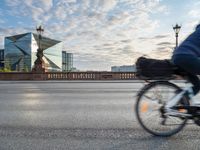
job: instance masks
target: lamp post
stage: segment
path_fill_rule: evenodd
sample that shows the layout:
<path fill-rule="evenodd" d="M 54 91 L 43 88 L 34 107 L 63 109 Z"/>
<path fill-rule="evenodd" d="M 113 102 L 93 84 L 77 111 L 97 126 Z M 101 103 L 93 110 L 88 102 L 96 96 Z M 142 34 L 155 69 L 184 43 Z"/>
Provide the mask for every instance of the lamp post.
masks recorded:
<path fill-rule="evenodd" d="M 178 34 L 181 28 L 181 25 L 180 27 L 177 23 L 173 28 L 174 32 L 175 30 L 176 43 L 176 47 L 174 48 L 177 48 L 178 44 Z"/>
<path fill-rule="evenodd" d="M 33 72 L 35 72 L 41 73 L 45 72 L 44 62 L 42 58 L 43 56 L 43 50 L 41 46 L 42 35 L 44 31 L 44 30 L 41 25 L 40 26 L 36 28 L 36 30 L 38 34 L 38 44 L 37 55 L 36 53 L 37 58 L 35 62 L 34 61 L 34 65 Z"/>

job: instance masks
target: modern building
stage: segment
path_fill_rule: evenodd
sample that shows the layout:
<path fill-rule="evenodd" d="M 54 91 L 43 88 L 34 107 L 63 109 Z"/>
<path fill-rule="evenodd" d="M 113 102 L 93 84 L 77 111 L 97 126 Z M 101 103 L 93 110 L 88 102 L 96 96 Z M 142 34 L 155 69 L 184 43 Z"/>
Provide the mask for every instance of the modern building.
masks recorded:
<path fill-rule="evenodd" d="M 135 65 L 124 65 L 122 66 L 112 66 L 111 69 L 112 72 L 136 72 L 136 68 Z"/>
<path fill-rule="evenodd" d="M 73 54 L 71 53 L 67 53 L 66 51 L 62 51 L 62 71 L 67 72 L 73 71 L 73 67 L 74 69 L 73 64 Z"/>
<path fill-rule="evenodd" d="M 4 67 L 4 49 L 0 49 L 0 69 L 3 69 Z"/>
<path fill-rule="evenodd" d="M 37 51 L 39 47 L 39 38 L 37 34 L 33 33 L 24 33 L 26 34 L 22 34 L 6 37 L 5 36 L 4 54 L 5 68 L 9 68 L 13 71 L 31 71 L 34 66 L 34 63 L 37 57 L 36 56 Z M 43 52 L 44 54 L 43 59 L 45 63 L 45 67 L 47 71 L 62 71 L 62 42 L 57 40 L 52 39 L 42 36 L 42 40 L 41 38 L 40 43 L 41 49 L 45 50 Z"/>

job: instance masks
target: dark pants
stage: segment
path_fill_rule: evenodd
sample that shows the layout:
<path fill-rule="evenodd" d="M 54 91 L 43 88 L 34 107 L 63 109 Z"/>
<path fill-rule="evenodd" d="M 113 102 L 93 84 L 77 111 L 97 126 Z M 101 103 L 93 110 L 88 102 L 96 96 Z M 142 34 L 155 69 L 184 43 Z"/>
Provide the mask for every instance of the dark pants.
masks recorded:
<path fill-rule="evenodd" d="M 172 58 L 173 63 L 188 73 L 189 75 L 188 77 L 190 82 L 193 84 L 193 90 L 195 96 L 200 90 L 200 81 L 197 75 L 200 75 L 200 58 L 192 55 L 184 54 L 180 54 L 178 55 L 174 55 Z"/>

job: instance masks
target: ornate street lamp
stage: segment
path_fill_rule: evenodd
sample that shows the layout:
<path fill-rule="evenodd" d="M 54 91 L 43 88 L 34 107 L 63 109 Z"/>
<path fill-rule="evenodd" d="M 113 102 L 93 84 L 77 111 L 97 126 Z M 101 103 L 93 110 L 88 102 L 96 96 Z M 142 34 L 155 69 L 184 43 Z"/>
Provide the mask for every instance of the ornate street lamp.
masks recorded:
<path fill-rule="evenodd" d="M 181 25 L 180 27 L 177 23 L 173 28 L 174 32 L 175 30 L 176 43 L 176 49 L 178 45 L 178 34 L 181 28 Z"/>
<path fill-rule="evenodd" d="M 36 53 L 37 58 L 35 62 L 34 63 L 35 67 L 34 65 L 33 72 L 35 72 L 41 73 L 45 72 L 44 62 L 42 58 L 43 56 L 43 50 L 41 46 L 42 35 L 44 31 L 44 30 L 41 25 L 40 26 L 36 28 L 36 30 L 38 34 L 38 44 L 37 55 Z"/>

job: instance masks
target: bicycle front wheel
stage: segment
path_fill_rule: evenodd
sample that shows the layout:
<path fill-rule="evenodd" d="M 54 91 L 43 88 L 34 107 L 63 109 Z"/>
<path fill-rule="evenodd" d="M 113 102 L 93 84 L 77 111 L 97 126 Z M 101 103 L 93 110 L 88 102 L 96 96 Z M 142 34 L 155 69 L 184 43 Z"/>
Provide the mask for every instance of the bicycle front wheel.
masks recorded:
<path fill-rule="evenodd" d="M 167 81 L 154 81 L 156 82 L 152 82 L 144 87 L 138 94 L 137 97 L 137 101 L 135 106 L 136 116 L 139 122 L 144 129 L 148 132 L 154 135 L 159 136 L 170 136 L 177 133 L 178 132 L 184 127 L 187 121 L 187 118 L 182 117 L 165 115 L 164 108 L 165 103 L 178 93 L 176 92 L 180 90 L 181 90 L 178 86 L 174 84 Z M 180 105 L 187 105 L 189 104 L 188 100 L 184 96 L 183 98 Z"/>

